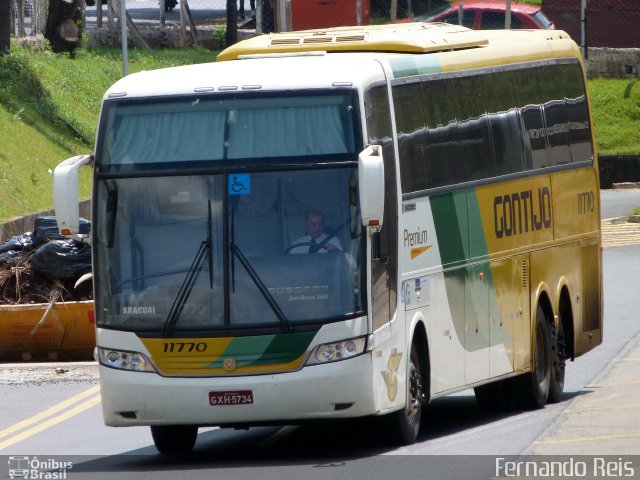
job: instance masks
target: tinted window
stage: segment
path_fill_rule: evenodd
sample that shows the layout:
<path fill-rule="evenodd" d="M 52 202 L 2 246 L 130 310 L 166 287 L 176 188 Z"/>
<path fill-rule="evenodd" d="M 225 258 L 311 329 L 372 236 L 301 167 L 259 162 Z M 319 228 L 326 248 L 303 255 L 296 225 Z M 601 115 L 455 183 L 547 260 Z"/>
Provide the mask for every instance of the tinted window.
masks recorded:
<path fill-rule="evenodd" d="M 486 11 L 482 13 L 480 29 L 504 29 L 505 27 L 506 14 L 504 12 Z M 511 28 L 514 29 L 522 28 L 522 24 L 520 20 L 512 13 L 511 18 Z"/>
<path fill-rule="evenodd" d="M 475 10 L 465 10 L 463 13 L 463 26 L 470 28 L 472 28 L 474 23 L 475 14 Z M 457 11 L 456 11 L 439 20 L 446 23 L 458 25 L 459 23 L 459 15 Z"/>
<path fill-rule="evenodd" d="M 406 84 L 393 89 L 394 104 L 396 111 L 396 124 L 398 132 L 398 145 L 401 158 L 407 159 L 406 164 L 409 170 L 404 175 L 416 178 L 424 178 L 429 177 L 427 151 L 427 133 L 424 122 L 426 115 L 422 108 L 427 106 L 425 102 L 415 100 L 421 98 L 421 84 L 417 82 L 412 84 Z M 412 188 L 416 188 L 421 184 L 415 184 Z"/>
<path fill-rule="evenodd" d="M 567 164 L 592 160 L 591 134 L 582 74 L 578 64 L 541 65 L 498 72 L 463 72 L 452 76 L 430 77 L 426 76 L 411 83 L 404 81 L 393 86 L 403 192 L 411 192 Z"/>
<path fill-rule="evenodd" d="M 574 98 L 565 99 L 569 125 L 569 133 L 572 162 L 576 162 L 591 161 L 593 154 L 589 124 L 588 111 L 585 94 Z"/>
<path fill-rule="evenodd" d="M 564 100 L 551 100 L 543 105 L 547 136 L 548 146 L 547 144 L 549 163 L 553 166 L 566 164 L 571 162 L 569 134 L 569 127 L 567 111 Z"/>
<path fill-rule="evenodd" d="M 459 181 L 468 181 L 485 178 L 493 175 L 493 165 L 491 151 L 491 143 L 489 129 L 489 119 L 484 94 L 484 76 L 472 76 L 451 81 L 454 91 L 453 99 L 456 105 L 458 129 L 456 133 L 460 151 L 456 166 L 456 176 Z"/>
<path fill-rule="evenodd" d="M 521 109 L 521 112 L 525 134 L 526 148 L 530 153 L 531 160 L 530 162 L 531 168 L 541 168 L 549 166 L 547 158 L 546 143 L 546 136 L 541 109 L 541 105 L 527 105 Z"/>
<path fill-rule="evenodd" d="M 503 175 L 528 169 L 523 153 L 523 142 L 521 124 L 520 118 L 517 109 L 513 108 L 506 112 L 493 113 L 489 115 L 491 134 L 491 139 L 495 163 L 494 168 L 493 175 Z"/>
<path fill-rule="evenodd" d="M 418 171 L 414 172 L 416 176 L 409 181 L 415 185 L 415 189 L 430 188 L 455 182 L 457 175 L 456 171 L 459 166 L 456 162 L 460 155 L 457 133 L 458 124 L 457 120 L 459 116 L 455 109 L 459 104 L 450 100 L 455 94 L 451 81 L 447 79 L 421 83 L 421 97 L 425 107 L 425 128 L 420 144 L 421 152 L 425 158 L 425 176 L 420 176 Z"/>
<path fill-rule="evenodd" d="M 395 315 L 397 272 L 397 228 L 398 214 L 395 207 L 397 196 L 395 158 L 392 137 L 391 114 L 386 84 L 373 87 L 365 93 L 365 108 L 367 112 L 367 127 L 369 144 L 382 145 L 385 177 L 385 205 L 382 229 L 377 237 L 379 241 L 379 256 L 388 258 L 388 262 L 371 262 L 372 285 L 385 285 L 389 291 L 388 298 L 378 303 L 385 296 L 375 295 L 371 306 L 373 315 L 373 325 L 375 329 Z M 407 115 L 404 121 L 408 128 L 423 115 L 418 104 L 418 110 Z M 385 316 L 375 307 L 380 305 L 387 305 L 388 311 Z M 399 97 L 399 102 L 407 99 Z M 414 165 L 420 162 L 410 162 Z"/>

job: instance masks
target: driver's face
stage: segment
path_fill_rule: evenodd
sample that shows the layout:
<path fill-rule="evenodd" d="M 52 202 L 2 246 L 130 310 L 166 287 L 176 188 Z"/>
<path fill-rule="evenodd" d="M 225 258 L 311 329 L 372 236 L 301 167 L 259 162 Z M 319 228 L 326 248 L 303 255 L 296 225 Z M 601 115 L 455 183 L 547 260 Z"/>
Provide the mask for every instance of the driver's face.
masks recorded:
<path fill-rule="evenodd" d="M 314 239 L 318 238 L 323 232 L 324 226 L 324 221 L 321 215 L 311 215 L 307 220 L 306 225 L 307 231 L 310 237 Z"/>

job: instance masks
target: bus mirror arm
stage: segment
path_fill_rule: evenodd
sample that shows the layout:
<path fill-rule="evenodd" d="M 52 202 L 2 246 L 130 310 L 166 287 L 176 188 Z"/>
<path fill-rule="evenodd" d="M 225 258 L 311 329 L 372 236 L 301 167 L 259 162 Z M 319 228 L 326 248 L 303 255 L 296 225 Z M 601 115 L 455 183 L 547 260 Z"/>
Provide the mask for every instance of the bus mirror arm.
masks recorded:
<path fill-rule="evenodd" d="M 71 236 L 80 240 L 79 210 L 78 185 L 78 169 L 85 165 L 93 163 L 94 155 L 81 155 L 72 157 L 60 163 L 55 169 L 53 175 L 54 205 L 58 227 L 62 235 Z"/>
<path fill-rule="evenodd" d="M 363 150 L 359 155 L 358 159 L 359 197 L 362 223 L 364 227 L 368 227 L 371 232 L 380 230 L 383 224 L 384 202 L 384 172 L 382 150 L 381 146 L 377 145 L 370 145 Z"/>

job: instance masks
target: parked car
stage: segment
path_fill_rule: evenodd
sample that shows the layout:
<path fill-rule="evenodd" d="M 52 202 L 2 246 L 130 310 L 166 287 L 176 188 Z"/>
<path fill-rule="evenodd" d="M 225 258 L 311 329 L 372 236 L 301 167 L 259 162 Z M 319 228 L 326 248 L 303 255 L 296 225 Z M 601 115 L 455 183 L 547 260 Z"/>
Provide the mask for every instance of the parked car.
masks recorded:
<path fill-rule="evenodd" d="M 474 29 L 497 29 L 504 28 L 506 12 L 506 2 L 478 1 L 467 1 L 463 1 L 462 26 Z M 540 6 L 513 2 L 511 6 L 511 29 L 554 29 L 553 24 L 541 10 Z M 454 2 L 428 14 L 404 20 L 404 21 L 427 22 L 442 22 L 452 24 L 459 24 L 459 2 Z"/>

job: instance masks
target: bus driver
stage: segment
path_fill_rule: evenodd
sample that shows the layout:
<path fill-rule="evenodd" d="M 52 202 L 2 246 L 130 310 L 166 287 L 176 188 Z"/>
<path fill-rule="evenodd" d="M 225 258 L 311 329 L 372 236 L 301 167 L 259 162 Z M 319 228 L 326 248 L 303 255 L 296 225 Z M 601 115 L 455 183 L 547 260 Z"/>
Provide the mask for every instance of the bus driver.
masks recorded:
<path fill-rule="evenodd" d="M 330 236 L 324 232 L 325 217 L 323 213 L 319 210 L 312 209 L 307 212 L 305 224 L 307 234 L 295 240 L 289 248 L 288 252 L 293 254 L 308 253 L 326 253 L 330 252 L 343 251 L 342 245 L 339 239 L 334 236 Z"/>

